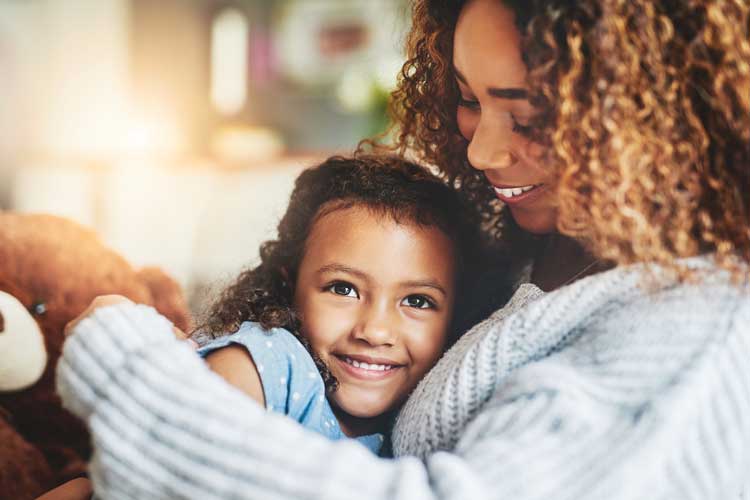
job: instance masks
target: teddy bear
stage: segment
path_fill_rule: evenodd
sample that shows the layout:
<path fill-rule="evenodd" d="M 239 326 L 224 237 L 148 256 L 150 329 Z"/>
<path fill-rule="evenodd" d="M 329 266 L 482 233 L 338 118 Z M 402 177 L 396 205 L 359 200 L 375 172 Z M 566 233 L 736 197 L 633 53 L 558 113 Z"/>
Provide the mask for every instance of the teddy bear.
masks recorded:
<path fill-rule="evenodd" d="M 28 214 L 0 211 L 0 499 L 22 500 L 35 498 L 42 493 L 84 473 L 91 451 L 89 437 L 83 424 L 64 409 L 55 391 L 55 366 L 61 352 L 65 325 L 83 311 L 96 295 L 121 294 L 136 302 L 152 305 L 183 331 L 189 331 L 190 318 L 186 301 L 178 284 L 157 268 L 135 269 L 122 257 L 102 243 L 93 231 L 69 220 L 51 215 Z"/>

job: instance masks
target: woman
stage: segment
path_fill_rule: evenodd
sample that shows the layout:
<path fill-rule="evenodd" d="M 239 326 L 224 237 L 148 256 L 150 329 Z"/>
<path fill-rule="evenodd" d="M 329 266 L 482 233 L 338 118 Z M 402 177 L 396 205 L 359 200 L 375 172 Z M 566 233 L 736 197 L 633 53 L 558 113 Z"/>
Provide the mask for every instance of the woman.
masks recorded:
<path fill-rule="evenodd" d="M 521 285 L 509 304 L 461 338 L 412 394 L 393 431 L 395 461 L 376 458 L 354 442 L 330 443 L 264 411 L 216 379 L 209 378 L 190 349 L 172 339 L 169 323 L 149 309 L 123 304 L 96 309 L 74 328 L 58 371 L 60 391 L 67 405 L 89 423 L 97 452 L 91 465 L 94 484 L 103 498 L 620 498 L 740 498 L 750 465 L 750 338 L 750 303 L 747 266 L 750 261 L 750 83 L 749 8 L 743 0 L 438 1 L 417 1 L 409 56 L 398 94 L 403 143 L 440 167 L 486 211 L 488 227 L 498 222 L 499 238 L 519 254 L 533 248 L 528 284 Z M 497 198 L 507 207 L 498 220 Z"/>

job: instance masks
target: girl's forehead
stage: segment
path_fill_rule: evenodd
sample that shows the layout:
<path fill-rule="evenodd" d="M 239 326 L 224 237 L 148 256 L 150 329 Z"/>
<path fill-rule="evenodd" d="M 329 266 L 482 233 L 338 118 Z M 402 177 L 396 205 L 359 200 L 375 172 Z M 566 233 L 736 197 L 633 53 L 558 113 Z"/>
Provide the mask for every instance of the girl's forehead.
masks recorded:
<path fill-rule="evenodd" d="M 420 224 L 414 220 L 415 214 L 396 212 L 392 209 L 353 203 L 332 206 L 317 215 L 308 235 L 308 241 L 317 238 L 328 241 L 331 236 L 333 240 L 378 237 L 424 239 L 449 238 L 435 225 Z"/>
<path fill-rule="evenodd" d="M 310 228 L 311 235 L 322 220 L 331 218 L 340 223 L 351 223 L 358 228 L 372 224 L 387 225 L 393 224 L 414 227 L 421 226 L 415 220 L 417 209 L 413 207 L 398 208 L 382 206 L 361 201 L 344 199 L 336 199 L 323 204 L 316 213 Z"/>
<path fill-rule="evenodd" d="M 439 276 L 441 281 L 450 281 L 455 265 L 455 259 L 452 240 L 435 226 L 421 226 L 407 219 L 398 222 L 386 213 L 380 213 L 361 206 L 353 206 L 327 213 L 316 221 L 309 234 L 301 267 L 309 271 L 335 264 L 342 264 L 374 276 L 403 280 L 409 275 L 421 277 L 428 275 Z"/>

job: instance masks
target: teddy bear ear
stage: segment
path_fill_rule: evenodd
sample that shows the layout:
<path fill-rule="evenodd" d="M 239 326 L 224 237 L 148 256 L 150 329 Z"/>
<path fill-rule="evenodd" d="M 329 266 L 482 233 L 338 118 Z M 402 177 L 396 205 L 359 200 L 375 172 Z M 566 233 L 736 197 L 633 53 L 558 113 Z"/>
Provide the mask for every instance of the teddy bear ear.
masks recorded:
<path fill-rule="evenodd" d="M 152 267 L 146 267 L 137 271 L 139 278 L 147 287 L 151 296 L 151 303 L 158 311 L 169 319 L 179 328 L 184 332 L 189 333 L 192 325 L 189 311 L 185 297 L 179 284 L 158 268 Z"/>
<path fill-rule="evenodd" d="M 10 392 L 24 389 L 36 383 L 44 372 L 47 362 L 47 354 L 44 342 L 44 337 L 39 326 L 25 306 L 12 295 L 0 291 L 0 318 L 2 318 L 2 326 L 0 330 L 0 392 Z"/>

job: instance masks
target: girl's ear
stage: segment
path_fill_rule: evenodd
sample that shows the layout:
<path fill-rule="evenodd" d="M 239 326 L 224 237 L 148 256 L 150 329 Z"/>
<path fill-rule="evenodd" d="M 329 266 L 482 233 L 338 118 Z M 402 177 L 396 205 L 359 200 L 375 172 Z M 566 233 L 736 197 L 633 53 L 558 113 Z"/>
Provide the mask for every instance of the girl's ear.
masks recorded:
<path fill-rule="evenodd" d="M 290 278 L 289 272 L 287 268 L 283 266 L 280 269 L 280 273 L 283 279 L 283 286 L 284 288 L 289 290 L 293 290 L 293 284 Z"/>

